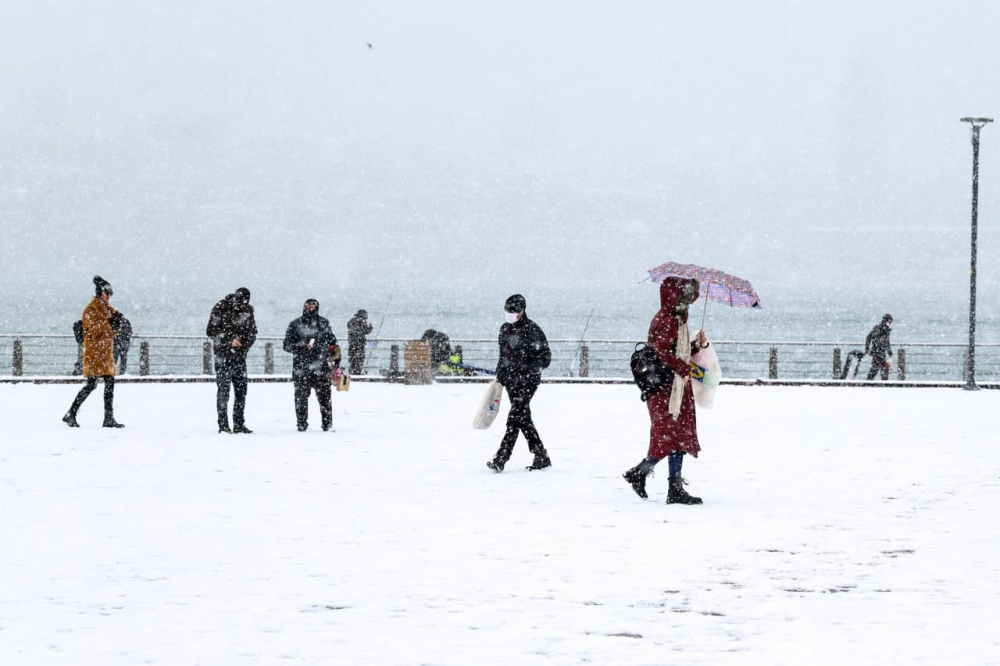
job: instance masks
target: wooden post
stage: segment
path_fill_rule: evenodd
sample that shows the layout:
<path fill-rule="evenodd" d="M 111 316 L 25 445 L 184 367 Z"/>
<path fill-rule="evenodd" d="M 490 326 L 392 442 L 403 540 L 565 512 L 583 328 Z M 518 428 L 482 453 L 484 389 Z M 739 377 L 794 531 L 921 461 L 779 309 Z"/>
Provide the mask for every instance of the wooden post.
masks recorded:
<path fill-rule="evenodd" d="M 141 376 L 148 376 L 150 373 L 150 362 L 149 343 L 145 340 L 140 341 L 140 359 L 139 363 L 140 373 Z"/>
<path fill-rule="evenodd" d="M 776 347 L 770 348 L 769 361 L 769 379 L 778 379 L 778 351 Z"/>
<path fill-rule="evenodd" d="M 906 380 L 906 353 L 905 349 L 898 349 L 898 378 L 901 382 Z"/>
<path fill-rule="evenodd" d="M 23 345 L 21 339 L 15 339 L 13 343 L 12 368 L 12 376 L 23 376 Z"/>
<path fill-rule="evenodd" d="M 399 374 L 399 347 L 396 343 L 390 346 L 390 365 L 389 370 L 390 376 L 395 376 Z"/>
<path fill-rule="evenodd" d="M 839 380 L 842 375 L 841 348 L 834 348 L 833 353 L 833 380 Z"/>
<path fill-rule="evenodd" d="M 406 342 L 404 348 L 404 380 L 407 385 L 426 384 L 431 384 L 433 380 L 433 371 L 431 359 L 431 352 L 429 343 L 418 340 Z"/>
<path fill-rule="evenodd" d="M 203 374 L 209 375 L 213 374 L 212 361 L 212 342 L 206 341 L 203 345 Z"/>
<path fill-rule="evenodd" d="M 273 343 L 268 342 L 265 344 L 264 357 L 264 373 L 268 375 L 274 375 L 274 350 Z"/>
<path fill-rule="evenodd" d="M 969 370 L 970 365 L 969 362 L 970 357 L 968 348 L 966 348 L 963 353 L 963 362 L 962 366 L 963 370 L 962 375 L 962 380 L 967 383 L 970 375 Z"/>
<path fill-rule="evenodd" d="M 580 348 L 580 358 L 579 377 L 589 377 L 589 346 L 583 343 Z"/>

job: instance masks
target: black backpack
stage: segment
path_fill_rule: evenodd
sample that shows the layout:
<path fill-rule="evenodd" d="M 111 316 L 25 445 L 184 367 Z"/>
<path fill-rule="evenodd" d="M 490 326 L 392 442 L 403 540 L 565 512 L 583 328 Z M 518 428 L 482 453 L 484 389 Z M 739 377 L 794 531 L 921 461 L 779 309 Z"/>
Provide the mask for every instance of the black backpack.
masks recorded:
<path fill-rule="evenodd" d="M 655 351 L 645 343 L 638 343 L 630 359 L 630 364 L 634 381 L 641 392 L 641 399 L 644 403 L 650 395 L 671 384 L 674 376 L 674 371 L 657 357 Z"/>
<path fill-rule="evenodd" d="M 78 344 L 83 344 L 84 340 L 84 332 L 82 322 L 82 320 L 79 320 L 73 324 L 73 330 L 74 336 Z"/>

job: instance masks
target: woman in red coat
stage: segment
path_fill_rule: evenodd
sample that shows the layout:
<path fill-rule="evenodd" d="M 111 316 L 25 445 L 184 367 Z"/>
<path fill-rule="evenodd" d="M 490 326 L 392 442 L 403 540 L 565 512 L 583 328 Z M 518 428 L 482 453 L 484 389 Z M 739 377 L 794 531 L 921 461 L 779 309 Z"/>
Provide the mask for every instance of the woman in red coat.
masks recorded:
<path fill-rule="evenodd" d="M 647 456 L 640 464 L 624 473 L 624 477 L 642 499 L 648 497 L 645 488 L 646 477 L 660 460 L 667 457 L 669 468 L 669 486 L 667 503 L 701 504 L 702 500 L 687 493 L 681 475 L 683 456 L 687 454 L 697 457 L 700 447 L 697 434 L 695 404 L 689 378 L 691 368 L 689 361 L 692 354 L 709 345 L 702 330 L 692 343 L 687 327 L 688 308 L 699 296 L 699 281 L 667 276 L 660 286 L 661 307 L 649 325 L 648 344 L 662 362 L 674 372 L 672 382 L 649 396 L 646 402 L 651 421 L 650 440 Z"/>

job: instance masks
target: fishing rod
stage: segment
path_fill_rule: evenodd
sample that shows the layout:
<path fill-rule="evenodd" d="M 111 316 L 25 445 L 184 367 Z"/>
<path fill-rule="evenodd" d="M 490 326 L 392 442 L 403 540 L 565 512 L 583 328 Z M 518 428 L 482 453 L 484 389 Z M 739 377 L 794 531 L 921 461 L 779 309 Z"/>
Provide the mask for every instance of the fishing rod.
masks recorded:
<path fill-rule="evenodd" d="M 374 343 L 372 347 L 372 352 L 376 348 L 379 341 L 380 332 L 385 319 L 386 315 L 390 308 L 395 294 L 391 292 L 390 297 L 384 310 L 375 335 Z M 366 354 L 365 361 L 362 370 L 362 375 L 366 374 L 367 367 L 372 355 Z"/>
<path fill-rule="evenodd" d="M 577 361 L 577 358 L 581 350 L 587 330 L 588 330 L 590 322 L 596 308 L 594 305 L 591 310 L 586 321 L 585 326 L 581 334 L 579 343 L 570 366 L 570 374 L 572 375 L 574 365 Z"/>

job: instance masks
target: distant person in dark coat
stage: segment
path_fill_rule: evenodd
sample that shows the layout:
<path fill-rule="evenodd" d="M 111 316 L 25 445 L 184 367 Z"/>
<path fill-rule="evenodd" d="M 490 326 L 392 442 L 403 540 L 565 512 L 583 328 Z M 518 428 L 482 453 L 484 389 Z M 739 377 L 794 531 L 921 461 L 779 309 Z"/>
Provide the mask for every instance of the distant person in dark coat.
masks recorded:
<path fill-rule="evenodd" d="M 116 311 L 112 318 L 111 322 L 112 326 L 116 333 L 114 340 L 113 356 L 116 367 L 117 374 L 125 374 L 127 371 L 127 365 L 128 353 L 132 343 L 133 330 L 130 322 L 120 311 Z"/>
<path fill-rule="evenodd" d="M 212 339 L 216 374 L 218 427 L 220 433 L 251 433 L 245 422 L 245 408 L 247 392 L 247 379 L 246 357 L 258 337 L 253 306 L 249 305 L 250 291 L 246 288 L 241 288 L 228 295 L 214 306 L 205 334 Z M 229 428 L 228 407 L 231 384 L 235 392 L 233 411 L 233 429 Z"/>
<path fill-rule="evenodd" d="M 649 396 L 646 401 L 651 423 L 649 448 L 645 459 L 622 475 L 642 499 L 648 497 L 645 488 L 646 477 L 663 458 L 668 458 L 669 484 L 667 502 L 687 505 L 702 504 L 702 499 L 687 493 L 681 473 L 684 455 L 689 454 L 697 458 L 700 448 L 697 431 L 696 410 L 690 378 L 690 356 L 709 344 L 702 330 L 692 342 L 688 330 L 688 308 L 700 295 L 699 281 L 668 276 L 660 285 L 661 307 L 649 325 L 648 344 L 662 363 L 674 372 L 673 380 Z"/>
<path fill-rule="evenodd" d="M 870 382 L 879 372 L 883 381 L 888 380 L 892 367 L 892 363 L 889 359 L 893 356 L 890 342 L 891 326 L 894 320 L 890 314 L 885 314 L 880 324 L 875 326 L 865 339 L 865 353 L 872 357 L 872 363 L 867 378 Z"/>
<path fill-rule="evenodd" d="M 331 380 L 331 355 L 336 356 L 337 340 L 327 319 L 319 316 L 319 302 L 313 298 L 304 303 L 302 316 L 289 324 L 283 342 L 283 350 L 293 355 L 294 404 L 298 431 L 305 431 L 308 427 L 308 401 L 311 391 L 315 390 L 320 409 L 323 431 L 329 431 L 332 425 Z"/>
<path fill-rule="evenodd" d="M 500 356 L 496 373 L 497 381 L 505 387 L 511 404 L 504 437 L 494 458 L 486 465 L 497 473 L 502 472 L 511 455 L 519 433 L 523 433 L 530 451 L 534 456 L 533 463 L 526 469 L 539 470 L 551 466 L 550 458 L 533 423 L 530 407 L 530 402 L 540 383 L 542 369 L 547 368 L 551 361 L 551 353 L 547 339 L 541 328 L 526 315 L 526 300 L 521 294 L 515 294 L 507 299 L 504 306 L 506 323 L 501 326 L 498 340 Z"/>
<path fill-rule="evenodd" d="M 84 339 L 82 345 L 82 372 L 86 380 L 84 387 L 80 390 L 63 420 L 70 427 L 79 427 L 76 417 L 79 409 L 96 386 L 98 378 L 104 379 L 104 416 L 103 427 L 120 428 L 125 427 L 114 419 L 113 406 L 115 379 L 115 366 L 113 356 L 113 346 L 116 333 L 112 326 L 115 310 L 109 303 L 113 292 L 111 284 L 99 276 L 95 276 L 94 280 L 96 295 L 84 309 L 81 320 Z"/>
<path fill-rule="evenodd" d="M 368 321 L 368 312 L 362 308 L 350 319 L 347 325 L 348 333 L 348 344 L 349 370 L 351 375 L 360 375 L 364 371 L 367 336 L 372 333 L 373 327 Z"/>

